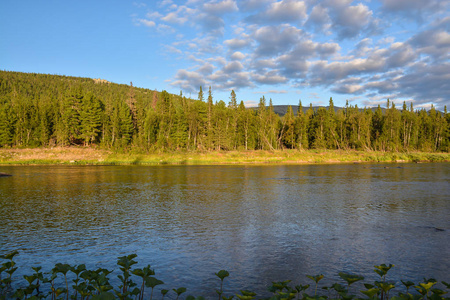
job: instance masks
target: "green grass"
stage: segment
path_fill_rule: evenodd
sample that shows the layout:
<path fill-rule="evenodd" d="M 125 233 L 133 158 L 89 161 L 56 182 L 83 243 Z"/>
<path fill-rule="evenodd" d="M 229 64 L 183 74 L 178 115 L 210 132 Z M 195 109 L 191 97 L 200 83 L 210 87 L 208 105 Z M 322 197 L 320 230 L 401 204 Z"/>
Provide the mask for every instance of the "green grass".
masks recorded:
<path fill-rule="evenodd" d="M 42 165 L 46 164 L 91 165 L 200 165 L 223 164 L 321 164 L 344 163 L 377 163 L 384 162 L 388 163 L 409 162 L 450 162 L 450 153 L 399 152 L 361 151 L 351 150 L 306 150 L 300 151 L 296 150 L 258 151 L 234 151 L 188 152 L 184 151 L 174 152 L 155 153 L 129 152 L 115 152 L 98 149 L 78 147 L 58 148 L 52 149 L 48 148 L 28 149 L 0 149 L 0 165 Z"/>

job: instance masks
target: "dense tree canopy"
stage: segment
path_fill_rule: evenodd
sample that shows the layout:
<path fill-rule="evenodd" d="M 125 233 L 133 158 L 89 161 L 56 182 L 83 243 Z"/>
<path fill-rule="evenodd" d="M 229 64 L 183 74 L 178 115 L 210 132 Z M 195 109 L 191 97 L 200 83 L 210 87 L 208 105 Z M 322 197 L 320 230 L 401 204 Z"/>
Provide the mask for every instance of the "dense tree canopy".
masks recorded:
<path fill-rule="evenodd" d="M 348 104 L 343 108 L 336 109 L 331 98 L 328 107 L 304 108 L 300 102 L 296 113 L 290 106 L 282 117 L 275 113 L 271 98 L 267 106 L 265 96 L 261 98 L 257 109 L 247 109 L 237 96 L 235 91 L 231 91 L 229 103 L 214 100 L 211 87 L 205 102 L 202 86 L 199 90 L 198 100 L 189 99 L 183 96 L 134 87 L 130 85 L 121 85 L 94 79 L 0 71 L 0 147 L 38 147 L 80 145 L 88 146 L 95 145 L 110 149 L 135 149 L 147 151 L 195 150 L 216 151 L 224 150 L 323 149 L 352 149 L 394 151 L 450 151 L 450 115 L 447 111 L 441 112 L 432 107 L 430 111 L 416 110 L 404 103 L 399 110 L 393 101 L 387 100 L 386 109 L 359 108 Z"/>

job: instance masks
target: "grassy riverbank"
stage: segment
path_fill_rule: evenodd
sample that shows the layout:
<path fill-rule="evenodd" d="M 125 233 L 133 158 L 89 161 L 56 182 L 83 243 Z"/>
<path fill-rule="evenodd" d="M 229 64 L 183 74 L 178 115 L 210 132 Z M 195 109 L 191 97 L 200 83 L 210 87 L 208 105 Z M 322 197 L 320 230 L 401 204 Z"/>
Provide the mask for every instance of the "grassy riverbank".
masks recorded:
<path fill-rule="evenodd" d="M 293 150 L 261 151 L 183 152 L 150 153 L 122 152 L 115 152 L 101 149 L 78 147 L 57 147 L 55 148 L 15 149 L 0 149 L 0 165 L 23 165 L 46 164 L 112 165 L 123 164 L 135 164 L 150 165 L 173 164 L 203 165 L 210 164 L 290 164 L 341 163 L 398 162 L 450 162 L 450 153 L 430 153 L 416 152 L 394 153 L 390 152 L 341 150 L 307 150 L 303 151 Z"/>

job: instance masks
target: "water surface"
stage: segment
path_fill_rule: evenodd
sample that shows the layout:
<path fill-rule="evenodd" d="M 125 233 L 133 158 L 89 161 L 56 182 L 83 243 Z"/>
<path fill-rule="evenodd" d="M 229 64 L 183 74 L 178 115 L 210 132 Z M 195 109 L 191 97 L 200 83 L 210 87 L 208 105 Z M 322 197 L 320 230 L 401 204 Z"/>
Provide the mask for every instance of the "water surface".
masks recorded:
<path fill-rule="evenodd" d="M 156 271 L 157 277 L 167 283 L 162 287 L 169 289 L 185 286 L 190 294 L 214 297 L 220 281 L 213 274 L 223 268 L 231 272 L 225 283 L 225 292 L 234 293 L 241 289 L 251 289 L 264 296 L 271 281 L 292 279 L 296 285 L 310 283 L 305 275 L 324 273 L 324 283 L 339 281 L 338 272 L 343 271 L 365 275 L 368 281 L 377 279 L 372 266 L 383 263 L 396 265 L 390 272 L 390 279 L 420 281 L 426 276 L 449 282 L 450 258 L 450 163 L 430 164 L 359 164 L 335 165 L 220 166 L 0 166 L 0 172 L 11 173 L 12 177 L 0 178 L 0 254 L 19 249 L 17 259 L 20 275 L 32 273 L 30 267 L 40 265 L 48 272 L 57 262 L 76 264 L 84 263 L 90 268 L 104 267 L 118 271 L 117 256 L 137 253 L 140 267 L 150 264 Z"/>

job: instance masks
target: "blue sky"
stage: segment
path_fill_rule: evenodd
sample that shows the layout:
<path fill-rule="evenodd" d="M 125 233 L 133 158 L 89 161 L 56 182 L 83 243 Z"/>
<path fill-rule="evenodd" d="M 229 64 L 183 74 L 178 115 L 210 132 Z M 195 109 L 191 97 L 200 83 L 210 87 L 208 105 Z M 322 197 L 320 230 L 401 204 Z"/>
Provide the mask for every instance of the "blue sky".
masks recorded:
<path fill-rule="evenodd" d="M 1 0 L 0 5 L 0 69 L 4 70 L 97 78 L 147 88 L 179 93 L 196 98 L 200 85 L 206 91 L 211 85 L 214 101 L 223 100 L 228 103 L 231 90 L 235 90 L 238 100 L 243 100 L 247 106 L 256 105 L 262 96 L 273 100 L 273 104 L 297 105 L 300 99 L 303 105 L 327 105 L 331 96 L 336 106 L 344 106 L 346 101 L 359 107 L 385 105 L 388 97 L 398 106 L 412 101 L 416 108 L 429 107 L 432 102 L 439 110 L 450 106 L 450 0 L 370 0 L 362 1 L 340 0 L 234 0 L 88 1 L 33 1 Z"/>

